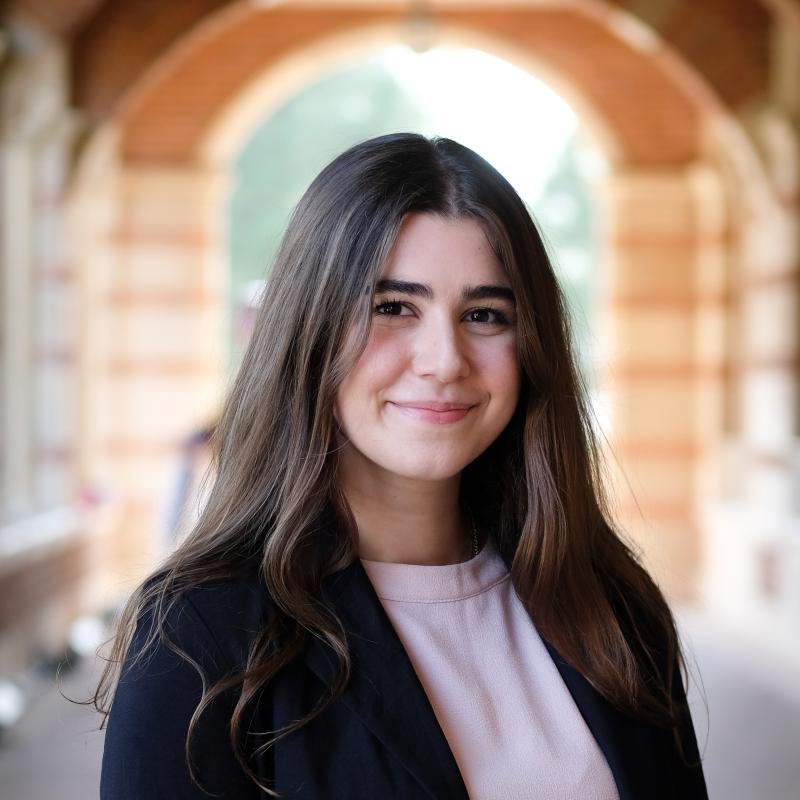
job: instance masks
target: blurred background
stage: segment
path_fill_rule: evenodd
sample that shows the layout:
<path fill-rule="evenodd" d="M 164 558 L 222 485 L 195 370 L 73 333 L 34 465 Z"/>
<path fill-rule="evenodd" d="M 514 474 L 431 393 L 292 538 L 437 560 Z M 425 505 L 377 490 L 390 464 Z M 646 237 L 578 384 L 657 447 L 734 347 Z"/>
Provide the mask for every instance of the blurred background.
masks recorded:
<path fill-rule="evenodd" d="M 385 132 L 410 130 L 453 137 L 483 154 L 513 183 L 540 223 L 570 303 L 578 352 L 606 447 L 617 518 L 672 601 L 690 657 L 692 707 L 712 798 L 800 798 L 800 255 L 800 2 L 796 0 L 357 0 L 273 1 L 11 0 L 5 5 L 0 48 L 0 793 L 11 800 L 96 797 L 102 741 L 97 714 L 62 698 L 87 699 L 99 668 L 94 656 L 122 599 L 190 527 L 202 503 L 209 434 L 244 347 L 263 280 L 293 205 L 321 167 L 350 144 Z"/>

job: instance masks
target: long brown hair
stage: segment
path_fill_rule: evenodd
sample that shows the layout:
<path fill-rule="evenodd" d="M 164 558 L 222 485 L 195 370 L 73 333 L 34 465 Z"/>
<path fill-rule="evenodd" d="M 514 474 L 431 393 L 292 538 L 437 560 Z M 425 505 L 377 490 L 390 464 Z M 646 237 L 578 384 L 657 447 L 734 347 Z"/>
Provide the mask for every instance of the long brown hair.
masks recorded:
<path fill-rule="evenodd" d="M 258 559 L 276 612 L 254 640 L 245 671 L 205 690 L 186 737 L 187 758 L 194 724 L 214 697 L 233 687 L 240 689 L 230 728 L 231 741 L 244 769 L 254 778 L 244 748 L 248 707 L 275 674 L 301 653 L 309 635 L 322 637 L 339 657 L 340 678 L 327 699 L 260 747 L 265 748 L 303 725 L 343 691 L 352 670 L 345 631 L 340 621 L 315 602 L 323 578 L 345 567 L 357 557 L 357 531 L 346 501 L 337 487 L 337 427 L 332 411 L 338 387 L 367 342 L 374 288 L 405 216 L 413 211 L 478 220 L 506 272 L 517 302 L 517 339 L 523 386 L 514 416 L 498 439 L 462 473 L 462 491 L 482 529 L 489 532 L 510 569 L 515 588 L 542 637 L 618 709 L 676 730 L 682 712 L 673 702 L 674 665 L 682 662 L 674 621 L 660 591 L 613 528 L 603 498 L 599 455 L 570 337 L 568 312 L 541 237 L 526 207 L 510 184 L 478 154 L 450 139 L 401 132 L 362 142 L 337 157 L 318 175 L 295 208 L 269 276 L 253 334 L 212 439 L 214 481 L 206 505 L 193 530 L 149 580 L 136 589 L 120 616 L 112 652 L 94 697 L 97 709 L 107 714 L 135 626 L 146 609 L 154 609 L 147 646 L 164 635 L 165 617 L 189 587 L 232 576 L 246 559 Z"/>

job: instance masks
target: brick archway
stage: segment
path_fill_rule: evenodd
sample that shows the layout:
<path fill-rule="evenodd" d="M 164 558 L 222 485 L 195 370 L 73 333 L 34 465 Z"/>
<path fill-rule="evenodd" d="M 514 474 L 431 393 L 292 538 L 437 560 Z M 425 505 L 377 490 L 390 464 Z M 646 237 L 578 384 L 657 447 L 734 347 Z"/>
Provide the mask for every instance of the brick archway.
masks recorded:
<path fill-rule="evenodd" d="M 645 28 L 610 8 L 589 1 L 567 9 L 550 6 L 515 6 L 512 11 L 452 10 L 445 7 L 436 16 L 436 26 L 442 30 L 468 30 L 543 64 L 565 84 L 573 86 L 606 124 L 619 144 L 619 158 L 628 163 L 646 165 L 688 163 L 702 150 L 703 116 L 713 112 L 716 98 L 691 71 L 684 68 L 671 49 L 646 38 Z M 191 159 L 220 108 L 258 75 L 292 53 L 347 32 L 354 36 L 378 26 L 394 30 L 397 41 L 405 36 L 403 13 L 378 4 L 357 14 L 339 10 L 310 12 L 287 5 L 264 9 L 234 5 L 188 33 L 115 102 L 106 101 L 121 121 L 121 148 L 125 160 L 174 163 Z M 92 77 L 103 74 L 102 50 L 92 61 L 88 50 L 84 58 L 86 76 L 76 66 L 76 93 L 97 116 L 101 114 L 100 102 L 109 90 Z M 103 40 L 105 50 L 114 42 Z M 625 18 L 630 30 L 619 23 Z"/>
<path fill-rule="evenodd" d="M 608 220 L 605 236 L 606 379 L 614 391 L 613 448 L 635 492 L 631 497 L 620 480 L 622 522 L 640 540 L 665 583 L 677 592 L 690 589 L 684 580 L 700 559 L 703 489 L 718 468 L 723 446 L 734 429 L 736 399 L 729 373 L 732 348 L 725 335 L 740 274 L 760 270 L 758 254 L 741 255 L 781 204 L 736 113 L 766 89 L 769 15 L 761 3 L 742 3 L 735 25 L 719 3 L 673 2 L 658 24 L 623 12 L 625 4 L 582 0 L 568 3 L 489 5 L 432 3 L 443 38 L 482 41 L 487 48 L 522 65 L 540 64 L 576 97 L 604 142 L 613 169 L 602 192 Z M 137 3 L 105 5 L 77 36 L 73 94 L 90 118 L 102 124 L 103 134 L 88 150 L 82 185 L 90 198 L 96 177 L 103 174 L 113 212 L 98 235 L 103 245 L 85 256 L 87 273 L 100 258 L 118 265 L 106 288 L 97 322 L 126 319 L 130 333 L 106 359 L 100 381 L 110 388 L 130 385 L 160 408 L 188 408 L 200 392 L 209 408 L 221 394 L 220 360 L 214 344 L 224 286 L 218 267 L 217 209 L 225 192 L 225 145 L 208 146 L 224 115 L 260 79 L 274 78 L 289 60 L 316 51 L 322 60 L 345 52 L 359 34 L 362 48 L 384 36 L 405 36 L 403 5 L 380 1 L 347 10 L 336 4 L 283 3 L 261 9 L 251 4 L 175 3 L 158 32 L 133 42 L 127 62 L 119 59 L 119 36 L 128 36 Z M 120 476 L 141 476 L 128 519 L 130 544 L 153 510 L 147 506 L 179 415 L 157 417 L 142 406 L 119 416 L 115 430 L 97 431 L 94 444 Z M 140 333 L 165 305 L 180 321 L 171 337 L 155 343 Z M 740 79 L 730 81 L 717 56 L 735 46 Z M 165 348 L 164 341 L 191 342 L 191 352 Z M 171 388 L 161 380 L 167 371 L 181 376 Z M 794 258 L 785 231 L 787 259 Z M 703 45 L 714 30 L 713 47 Z"/>
<path fill-rule="evenodd" d="M 700 5 L 689 0 L 671 0 L 650 11 L 642 4 L 617 0 L 572 0 L 563 3 L 515 2 L 506 4 L 456 3 L 451 0 L 432 0 L 427 6 L 444 26 L 463 26 L 511 41 L 521 39 L 523 48 L 535 48 L 579 86 L 610 85 L 614 95 L 621 84 L 627 91 L 608 103 L 626 104 L 633 100 L 658 104 L 658 96 L 646 91 L 630 94 L 627 87 L 645 87 L 664 43 L 694 75 L 699 76 L 727 108 L 735 111 L 763 94 L 768 84 L 768 56 L 773 8 L 792 7 L 784 0 L 710 0 Z M 375 0 L 348 5 L 337 2 L 281 2 L 259 9 L 250 3 L 219 0 L 191 0 L 159 10 L 157 26 L 146 26 L 147 11 L 142 0 L 121 3 L 106 3 L 82 25 L 74 42 L 73 91 L 77 103 L 95 123 L 105 121 L 143 85 L 160 83 L 162 64 L 184 62 L 189 50 L 204 42 L 232 57 L 205 64 L 216 75 L 210 82 L 192 88 L 210 91 L 207 104 L 212 108 L 219 104 L 219 95 L 228 96 L 248 70 L 264 68 L 269 60 L 320 37 L 372 24 L 402 24 L 409 6 L 396 0 Z M 614 83 L 626 66 L 625 43 L 641 54 L 642 75 L 633 75 L 633 82 Z M 189 121 L 185 132 L 204 119 L 201 111 Z M 189 67 L 182 77 L 200 76 L 195 67 Z M 231 41 L 241 44 L 229 51 Z M 663 114 L 655 109 L 656 120 Z"/>

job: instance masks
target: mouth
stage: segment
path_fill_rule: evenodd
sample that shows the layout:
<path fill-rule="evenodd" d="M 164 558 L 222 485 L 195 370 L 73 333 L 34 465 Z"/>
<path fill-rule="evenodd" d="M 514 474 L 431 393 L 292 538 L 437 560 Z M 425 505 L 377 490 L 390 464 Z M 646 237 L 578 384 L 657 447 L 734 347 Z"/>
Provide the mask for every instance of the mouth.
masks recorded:
<path fill-rule="evenodd" d="M 438 424 L 447 424 L 457 422 L 465 418 L 475 406 L 470 404 L 461 403 L 430 401 L 422 401 L 405 403 L 388 401 L 388 404 L 394 407 L 404 415 L 420 421 Z"/>

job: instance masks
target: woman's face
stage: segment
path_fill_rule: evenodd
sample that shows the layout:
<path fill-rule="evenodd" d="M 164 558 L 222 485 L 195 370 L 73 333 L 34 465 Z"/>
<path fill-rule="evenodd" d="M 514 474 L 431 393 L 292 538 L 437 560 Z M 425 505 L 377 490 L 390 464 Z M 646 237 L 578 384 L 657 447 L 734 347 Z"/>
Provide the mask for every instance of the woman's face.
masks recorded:
<path fill-rule="evenodd" d="M 350 445 L 341 453 L 345 466 L 377 474 L 382 470 L 412 479 L 443 480 L 458 474 L 496 439 L 513 415 L 519 395 L 520 370 L 516 349 L 515 305 L 509 283 L 478 222 L 469 218 L 447 219 L 428 213 L 414 213 L 405 218 L 395 245 L 381 275 L 373 305 L 371 328 L 367 346 L 339 389 L 334 413 Z"/>

